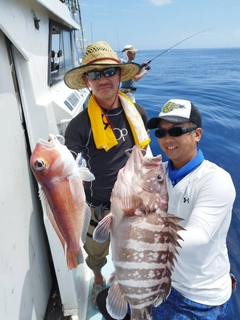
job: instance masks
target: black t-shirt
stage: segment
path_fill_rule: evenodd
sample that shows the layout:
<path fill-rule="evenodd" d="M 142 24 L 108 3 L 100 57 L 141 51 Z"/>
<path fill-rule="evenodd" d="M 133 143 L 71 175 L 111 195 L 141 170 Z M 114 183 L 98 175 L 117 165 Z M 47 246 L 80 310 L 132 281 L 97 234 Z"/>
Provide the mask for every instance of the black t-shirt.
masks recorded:
<path fill-rule="evenodd" d="M 96 206 L 102 204 L 109 204 L 111 192 L 117 177 L 118 172 L 125 164 L 128 158 L 128 157 L 125 151 L 133 147 L 135 143 L 130 127 L 122 107 L 121 107 L 108 111 L 108 117 L 114 129 L 118 144 L 106 152 L 104 149 L 97 149 L 94 141 L 89 116 L 86 108 L 81 113 L 71 120 L 66 130 L 65 137 L 65 143 L 68 149 L 72 152 L 75 157 L 80 151 L 86 162 L 89 169 L 95 176 L 95 180 L 91 182 L 84 182 L 84 186 L 86 195 L 87 202 Z M 148 120 L 147 114 L 144 108 L 138 104 L 134 104 L 142 117 L 145 127 Z"/>

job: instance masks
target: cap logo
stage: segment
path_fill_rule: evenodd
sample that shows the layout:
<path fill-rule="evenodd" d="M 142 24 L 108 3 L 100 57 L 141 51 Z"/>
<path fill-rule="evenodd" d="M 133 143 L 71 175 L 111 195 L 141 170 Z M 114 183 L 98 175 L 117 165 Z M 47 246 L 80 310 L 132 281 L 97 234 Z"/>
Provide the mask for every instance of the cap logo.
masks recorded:
<path fill-rule="evenodd" d="M 166 103 L 162 109 L 163 114 L 164 113 L 168 113 L 175 109 L 178 109 L 185 108 L 185 106 L 180 104 L 175 103 L 171 101 L 168 101 L 170 102 Z"/>

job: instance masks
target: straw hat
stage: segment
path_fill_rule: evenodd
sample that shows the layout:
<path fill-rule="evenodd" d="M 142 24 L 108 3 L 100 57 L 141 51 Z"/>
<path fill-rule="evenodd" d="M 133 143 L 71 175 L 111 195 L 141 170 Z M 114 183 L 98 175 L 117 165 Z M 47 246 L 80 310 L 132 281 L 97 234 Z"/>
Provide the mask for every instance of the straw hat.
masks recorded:
<path fill-rule="evenodd" d="M 73 89 L 81 89 L 86 87 L 86 84 L 83 79 L 83 76 L 86 72 L 100 68 L 104 68 L 117 67 L 121 68 L 121 77 L 120 81 L 126 81 L 132 78 L 139 72 L 140 68 L 139 64 L 133 63 L 121 63 L 116 53 L 112 49 L 109 44 L 103 41 L 99 41 L 94 43 L 87 46 L 86 51 L 82 59 L 82 66 L 70 70 L 64 75 L 64 80 L 67 86 Z"/>
<path fill-rule="evenodd" d="M 139 50 L 140 49 L 136 49 L 134 46 L 130 45 L 126 45 L 123 49 L 122 52 L 130 51 L 134 52 L 138 52 Z"/>

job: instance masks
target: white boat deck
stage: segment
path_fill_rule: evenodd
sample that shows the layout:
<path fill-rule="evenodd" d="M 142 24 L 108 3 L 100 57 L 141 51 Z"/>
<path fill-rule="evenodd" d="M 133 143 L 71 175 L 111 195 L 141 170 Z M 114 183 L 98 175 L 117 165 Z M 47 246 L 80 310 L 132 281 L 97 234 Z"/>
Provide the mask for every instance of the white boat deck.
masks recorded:
<path fill-rule="evenodd" d="M 91 292 L 93 280 L 93 276 L 90 281 L 90 286 L 88 303 L 88 307 L 87 316 L 85 320 L 104 320 L 104 319 L 100 313 L 99 314 L 98 310 L 94 309 L 91 304 Z M 107 282 L 111 274 L 114 270 L 113 264 L 111 262 L 111 257 L 109 254 L 108 259 L 108 263 L 103 267 L 102 272 L 105 278 Z M 78 319 L 81 320 L 83 319 Z"/>
<path fill-rule="evenodd" d="M 54 290 L 52 290 L 44 320 L 57 320 L 55 319 L 61 320 L 104 320 L 104 319 L 98 310 L 94 309 L 91 304 L 91 294 L 93 279 L 93 275 L 89 268 L 89 271 L 91 276 L 89 281 L 88 302 L 86 317 L 85 319 L 82 318 L 80 307 L 78 311 L 78 316 L 64 316 L 62 308 L 63 308 L 59 291 L 56 287 L 56 284 L 53 289 Z M 111 255 L 109 255 L 107 264 L 103 267 L 102 272 L 105 278 L 107 282 L 109 278 L 114 269 L 113 265 L 111 261 Z"/>

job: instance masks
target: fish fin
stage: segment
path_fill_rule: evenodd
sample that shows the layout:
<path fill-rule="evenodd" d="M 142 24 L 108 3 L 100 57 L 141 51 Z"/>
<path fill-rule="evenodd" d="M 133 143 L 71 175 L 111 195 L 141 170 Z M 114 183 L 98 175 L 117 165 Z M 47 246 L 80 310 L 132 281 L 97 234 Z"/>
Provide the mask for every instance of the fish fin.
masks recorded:
<path fill-rule="evenodd" d="M 98 242 L 102 243 L 106 241 L 108 241 L 107 240 L 109 236 L 110 229 L 112 221 L 113 215 L 114 214 L 110 213 L 100 221 L 95 229 L 93 233 L 93 239 Z"/>
<path fill-rule="evenodd" d="M 80 167 L 79 169 L 79 173 L 81 180 L 86 181 L 91 181 L 95 180 L 95 176 L 92 174 L 88 168 Z"/>
<path fill-rule="evenodd" d="M 178 231 L 185 230 L 183 227 L 178 224 L 181 221 L 185 219 L 183 219 L 171 214 L 167 214 L 166 224 L 168 228 L 169 232 L 169 245 L 170 245 L 169 249 L 172 253 L 174 255 L 174 259 L 177 260 L 176 255 L 177 253 L 178 255 L 177 247 L 181 247 L 179 240 L 181 240 L 183 241 L 182 237 L 179 235 Z"/>
<path fill-rule="evenodd" d="M 169 227 L 172 229 L 176 231 L 187 230 L 185 229 L 177 223 L 179 223 L 179 222 L 184 220 L 184 219 L 168 213 L 167 215 L 168 223 Z M 179 239 L 184 240 L 180 237 L 179 235 Z"/>
<path fill-rule="evenodd" d="M 74 269 L 75 268 L 80 264 L 84 262 L 84 259 L 83 254 L 81 248 L 79 248 L 79 250 L 72 252 L 74 251 L 69 251 L 67 250 L 66 258 L 67 260 L 67 265 L 70 270 Z"/>
<path fill-rule="evenodd" d="M 53 213 L 48 202 L 46 195 L 42 188 L 40 188 L 39 192 L 39 196 L 43 205 L 44 205 L 47 216 L 52 225 L 52 226 L 56 233 L 60 241 L 63 248 L 64 249 L 65 244 L 65 240 L 58 226 Z"/>
<path fill-rule="evenodd" d="M 87 242 L 86 241 L 86 238 L 89 225 L 91 217 L 91 210 L 87 203 L 85 205 L 84 219 L 83 223 L 82 232 L 81 238 L 83 243 Z"/>
<path fill-rule="evenodd" d="M 121 319 L 125 317 L 127 313 L 128 307 L 128 303 L 117 281 L 114 281 L 111 285 L 109 289 L 107 298 L 106 303 L 106 307 L 108 312 L 112 318 L 117 319 Z"/>
<path fill-rule="evenodd" d="M 171 292 L 171 282 L 170 278 L 168 283 L 167 286 L 163 292 L 160 288 L 161 294 L 159 294 L 156 298 L 153 303 L 154 307 L 158 307 L 165 299 L 167 299 Z M 164 285 L 165 286 L 166 286 L 165 282 Z"/>
<path fill-rule="evenodd" d="M 86 167 L 86 161 L 83 157 L 81 153 L 78 153 L 76 159 L 76 163 L 78 167 Z"/>
<path fill-rule="evenodd" d="M 86 162 L 87 161 L 83 158 L 81 153 L 78 153 L 76 160 L 76 163 L 79 169 L 80 178 L 84 181 L 91 181 L 95 180 L 95 177 L 90 171 L 87 167 Z"/>
<path fill-rule="evenodd" d="M 65 145 L 65 140 L 64 136 L 61 135 L 57 135 L 55 136 L 58 141 L 63 145 Z M 50 137 L 52 135 L 53 136 L 55 135 L 49 134 Z"/>
<path fill-rule="evenodd" d="M 116 274 L 115 270 L 114 273 L 113 271 L 109 278 L 108 283 L 109 284 L 111 285 L 115 280 Z"/>
<path fill-rule="evenodd" d="M 133 195 L 122 198 L 120 203 L 120 207 L 124 213 L 124 214 L 129 215 L 133 215 L 138 208 L 142 206 L 143 202 L 141 198 L 141 197 L 136 194 L 133 194 Z"/>

